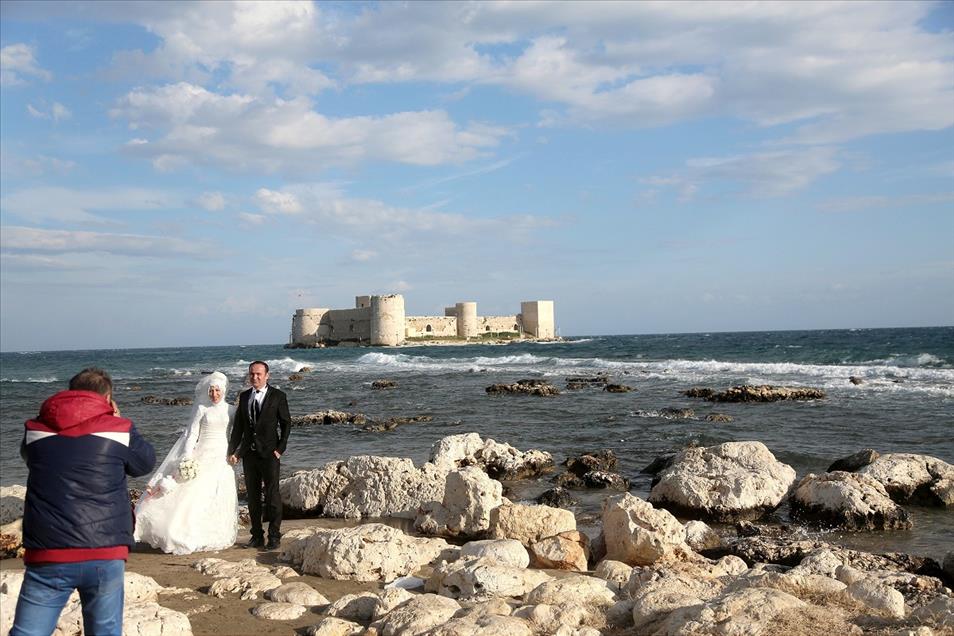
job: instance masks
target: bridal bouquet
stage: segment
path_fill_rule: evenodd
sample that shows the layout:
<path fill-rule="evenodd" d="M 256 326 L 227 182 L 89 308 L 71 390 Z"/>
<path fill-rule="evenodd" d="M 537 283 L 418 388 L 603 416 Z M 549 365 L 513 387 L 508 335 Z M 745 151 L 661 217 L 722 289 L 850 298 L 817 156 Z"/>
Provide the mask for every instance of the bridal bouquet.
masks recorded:
<path fill-rule="evenodd" d="M 198 464 L 193 458 L 186 458 L 179 463 L 178 472 L 180 481 L 188 481 L 194 479 L 198 473 Z"/>

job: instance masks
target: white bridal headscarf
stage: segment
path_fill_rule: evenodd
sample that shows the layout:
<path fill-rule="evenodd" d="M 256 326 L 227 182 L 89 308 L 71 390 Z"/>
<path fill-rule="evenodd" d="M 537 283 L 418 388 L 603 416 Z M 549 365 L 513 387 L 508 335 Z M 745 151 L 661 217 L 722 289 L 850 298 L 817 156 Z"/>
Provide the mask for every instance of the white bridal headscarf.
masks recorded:
<path fill-rule="evenodd" d="M 214 372 L 203 377 L 197 384 L 195 390 L 195 396 L 189 422 L 163 461 L 148 482 L 148 487 L 154 489 L 158 484 L 160 489 L 170 490 L 175 483 L 174 477 L 182 460 L 191 457 L 199 436 L 201 420 L 203 415 L 208 409 L 229 408 L 226 399 L 228 380 L 222 372 Z M 222 393 L 222 399 L 217 404 L 213 404 L 208 391 L 213 386 L 220 388 Z"/>

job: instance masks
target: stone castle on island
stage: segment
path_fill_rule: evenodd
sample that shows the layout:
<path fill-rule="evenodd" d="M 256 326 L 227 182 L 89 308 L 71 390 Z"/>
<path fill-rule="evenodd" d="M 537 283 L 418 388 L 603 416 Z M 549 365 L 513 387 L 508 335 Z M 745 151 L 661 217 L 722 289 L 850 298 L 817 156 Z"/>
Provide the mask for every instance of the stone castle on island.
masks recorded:
<path fill-rule="evenodd" d="M 405 303 L 402 294 L 356 296 L 355 307 L 350 309 L 300 308 L 293 314 L 290 338 L 286 348 L 305 348 L 340 345 L 398 346 L 410 341 L 439 341 L 479 339 L 488 337 L 515 339 L 549 340 L 556 337 L 553 300 L 523 301 L 519 314 L 504 316 L 477 316 L 477 302 L 460 302 L 445 308 L 443 316 L 406 316 Z"/>

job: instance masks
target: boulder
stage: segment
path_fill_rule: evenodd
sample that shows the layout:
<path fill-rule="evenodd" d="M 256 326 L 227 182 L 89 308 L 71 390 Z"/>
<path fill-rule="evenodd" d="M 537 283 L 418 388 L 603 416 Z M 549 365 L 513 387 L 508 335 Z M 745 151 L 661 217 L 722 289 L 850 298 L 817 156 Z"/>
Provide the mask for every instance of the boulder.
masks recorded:
<path fill-rule="evenodd" d="M 589 539 L 586 535 L 578 531 L 566 531 L 531 544 L 529 551 L 532 563 L 534 567 L 546 569 L 570 570 L 583 572 L 587 571 Z"/>
<path fill-rule="evenodd" d="M 293 604 L 310 607 L 329 605 L 329 600 L 316 590 L 306 583 L 302 582 L 290 582 L 282 585 L 268 592 L 268 598 L 276 602 Z"/>
<path fill-rule="evenodd" d="M 414 518 L 419 508 L 429 501 L 442 501 L 444 493 L 445 472 L 428 463 L 417 469 L 410 459 L 372 456 L 351 456 L 347 460 L 330 462 L 316 469 L 298 472 L 280 481 L 279 488 L 287 516 L 317 515 L 321 516 L 350 518 L 385 517 Z"/>
<path fill-rule="evenodd" d="M 701 571 L 688 565 L 678 568 L 635 568 L 623 590 L 630 595 L 633 602 L 631 610 L 635 633 L 640 634 L 648 634 L 655 633 L 657 627 L 673 610 L 702 603 L 718 595 L 725 586 L 725 582 L 716 577 L 710 571 Z"/>
<path fill-rule="evenodd" d="M 330 616 L 342 619 L 367 622 L 373 619 L 380 600 L 378 596 L 370 591 L 356 594 L 346 594 L 335 601 L 327 608 L 326 613 Z"/>
<path fill-rule="evenodd" d="M 727 593 L 701 603 L 693 604 L 675 609 L 660 623 L 660 627 L 655 633 L 670 636 L 685 634 L 756 635 L 765 633 L 766 624 L 777 616 L 790 611 L 798 612 L 807 607 L 806 603 L 788 593 L 770 588 L 751 588 Z"/>
<path fill-rule="evenodd" d="M 297 604 L 282 602 L 267 602 L 254 607 L 251 613 L 255 616 L 267 620 L 293 620 L 299 618 L 307 611 L 305 607 Z"/>
<path fill-rule="evenodd" d="M 0 526 L 8 524 L 23 516 L 23 510 L 27 487 L 20 485 L 0 486 Z"/>
<path fill-rule="evenodd" d="M 491 511 L 488 537 L 500 539 L 515 539 L 527 547 L 544 538 L 556 535 L 563 531 L 576 531 L 576 519 L 572 512 L 563 509 L 540 505 L 509 504 L 500 506 Z"/>
<path fill-rule="evenodd" d="M 671 466 L 663 470 L 650 493 L 649 501 L 691 517 L 700 517 L 725 522 L 746 519 L 757 519 L 767 512 L 775 509 L 786 495 L 795 478 L 795 469 L 776 460 L 773 454 L 760 442 L 728 442 L 714 446 L 685 449 L 676 455 Z"/>
<path fill-rule="evenodd" d="M 623 588 L 629 580 L 634 567 L 622 562 L 609 559 L 603 559 L 597 566 L 594 572 L 594 576 L 606 580 L 611 589 L 617 592 Z"/>
<path fill-rule="evenodd" d="M 645 565 L 676 558 L 693 553 L 685 541 L 686 529 L 669 511 L 654 508 L 650 503 L 630 494 L 626 493 L 607 498 L 603 503 L 602 519 L 604 540 L 606 548 L 606 558 L 623 562 L 632 565 Z"/>
<path fill-rule="evenodd" d="M 519 541 L 512 539 L 472 540 L 461 547 L 460 558 L 482 558 L 502 564 L 520 568 L 527 568 L 530 564 L 530 557 L 525 547 Z"/>
<path fill-rule="evenodd" d="M 605 489 L 625 492 L 629 490 L 630 484 L 626 478 L 617 473 L 598 470 L 594 470 L 584 473 L 581 477 L 572 472 L 567 472 L 560 475 L 556 478 L 556 483 L 560 486 L 569 488 L 586 489 Z"/>
<path fill-rule="evenodd" d="M 447 473 L 442 501 L 423 504 L 415 520 L 415 528 L 425 534 L 458 537 L 474 537 L 486 531 L 489 526 L 491 510 L 503 504 L 501 483 L 491 478 L 480 468 L 472 466 Z"/>
<path fill-rule="evenodd" d="M 254 600 L 264 593 L 280 586 L 282 582 L 268 567 L 260 565 L 253 559 L 246 559 L 236 562 L 232 562 L 217 558 L 205 558 L 193 564 L 193 568 L 216 579 L 209 587 L 207 593 L 211 596 L 222 598 L 228 595 L 238 593 L 243 600 Z"/>
<path fill-rule="evenodd" d="M 868 475 L 839 471 L 817 475 L 810 473 L 800 480 L 794 489 L 790 501 L 792 519 L 809 522 L 826 527 L 849 531 L 907 529 L 912 528 L 912 522 L 908 513 L 892 501 L 882 484 Z"/>
<path fill-rule="evenodd" d="M 124 604 L 123 621 L 123 633 L 130 635 L 160 634 L 164 636 L 192 636 L 192 629 L 190 621 L 185 614 L 161 606 L 153 602 L 131 603 Z"/>
<path fill-rule="evenodd" d="M 561 486 L 557 486 L 546 491 L 537 497 L 535 501 L 540 504 L 556 508 L 567 508 L 577 503 L 570 493 L 568 489 Z"/>
<path fill-rule="evenodd" d="M 695 520 L 690 520 L 685 524 L 686 534 L 686 542 L 695 552 L 718 549 L 725 547 L 725 543 L 720 535 L 708 525 L 701 521 Z"/>
<path fill-rule="evenodd" d="M 626 385 L 620 384 L 606 384 L 603 389 L 605 392 L 616 393 L 627 393 L 635 390 L 631 387 Z"/>
<path fill-rule="evenodd" d="M 292 426 L 324 425 L 328 425 L 345 423 L 357 425 L 361 425 L 367 423 L 367 418 L 364 414 L 339 411 L 330 409 L 310 413 L 302 416 L 292 417 L 291 422 Z"/>
<path fill-rule="evenodd" d="M 848 472 L 854 472 L 870 464 L 879 458 L 880 454 L 876 451 L 872 449 L 864 449 L 851 455 L 838 459 L 828 467 L 827 472 L 843 471 Z"/>
<path fill-rule="evenodd" d="M 846 596 L 862 603 L 868 608 L 876 613 L 894 618 L 904 618 L 906 609 L 903 595 L 898 591 L 869 578 L 865 578 L 848 585 L 845 591 Z"/>
<path fill-rule="evenodd" d="M 934 457 L 923 455 L 899 453 L 884 454 L 870 464 L 860 469 L 859 473 L 864 474 L 880 482 L 894 501 L 898 503 L 910 503 L 950 507 L 954 505 L 954 466 Z"/>
<path fill-rule="evenodd" d="M 381 636 L 416 636 L 446 623 L 461 609 L 461 605 L 452 599 L 434 594 L 421 594 L 391 612 L 383 618 L 375 622 L 370 626 Z"/>
<path fill-rule="evenodd" d="M 377 522 L 359 526 L 317 532 L 309 538 L 302 552 L 301 571 L 308 574 L 316 574 L 326 578 L 362 581 L 389 581 L 409 574 L 421 567 L 442 558 L 456 557 L 457 550 L 442 539 L 411 537 L 392 527 Z"/>
<path fill-rule="evenodd" d="M 739 385 L 728 389 L 724 392 L 718 393 L 710 389 L 690 389 L 684 393 L 689 397 L 701 397 L 709 401 L 724 403 L 769 402 L 788 400 L 807 400 L 824 399 L 826 396 L 825 392 L 819 389 L 804 387 L 786 387 L 767 385 Z"/>
<path fill-rule="evenodd" d="M 947 595 L 939 595 L 935 599 L 912 612 L 911 618 L 919 624 L 928 624 L 943 629 L 954 631 L 954 598 Z"/>
<path fill-rule="evenodd" d="M 427 632 L 427 636 L 533 636 L 534 632 L 527 621 L 515 617 L 498 615 L 475 615 L 469 614 L 463 617 L 453 619 L 442 625 Z"/>
<path fill-rule="evenodd" d="M 568 604 L 598 606 L 609 606 L 616 602 L 616 595 L 605 580 L 588 576 L 574 575 L 548 581 L 539 585 L 527 594 L 526 603 L 535 605 L 542 604 L 557 605 Z"/>
<path fill-rule="evenodd" d="M 618 458 L 612 450 L 608 449 L 601 449 L 596 451 L 586 452 L 574 457 L 567 458 L 563 463 L 567 468 L 568 471 L 582 477 L 587 473 L 595 470 L 606 471 L 616 471 L 619 465 Z"/>
<path fill-rule="evenodd" d="M 377 598 L 372 613 L 372 620 L 377 620 L 384 617 L 394 609 L 412 599 L 415 595 L 407 590 L 399 587 L 392 586 L 384 589 L 376 593 Z"/>
<path fill-rule="evenodd" d="M 305 632 L 306 636 L 357 636 L 365 630 L 364 626 L 360 624 L 334 617 L 326 617 L 315 625 L 307 628 Z"/>
<path fill-rule="evenodd" d="M 425 590 L 453 598 L 470 599 L 485 599 L 495 597 L 522 597 L 542 583 L 551 579 L 549 575 L 541 571 L 502 564 L 486 558 L 462 559 L 455 562 L 442 564 L 436 567 L 431 577 L 425 585 Z"/>
<path fill-rule="evenodd" d="M 449 471 L 468 466 L 477 466 L 483 468 L 491 478 L 502 480 L 514 480 L 535 477 L 550 471 L 553 465 L 552 456 L 547 452 L 536 450 L 520 451 L 509 444 L 496 442 L 492 439 L 482 440 L 476 432 L 445 437 L 432 445 L 429 462 L 443 470 Z"/>

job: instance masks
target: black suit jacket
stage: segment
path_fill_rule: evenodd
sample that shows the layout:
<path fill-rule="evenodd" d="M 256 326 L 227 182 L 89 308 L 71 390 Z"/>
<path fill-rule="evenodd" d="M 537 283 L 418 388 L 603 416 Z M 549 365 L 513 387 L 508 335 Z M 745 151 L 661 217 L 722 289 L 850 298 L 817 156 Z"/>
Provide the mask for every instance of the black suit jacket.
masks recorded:
<path fill-rule="evenodd" d="M 240 396 L 230 437 L 228 454 L 243 457 L 248 454 L 253 443 L 259 456 L 266 457 L 276 450 L 281 454 L 285 453 L 291 426 L 290 416 L 286 394 L 273 386 L 269 385 L 262 404 L 262 410 L 254 426 L 249 418 L 249 403 L 253 389 L 244 390 Z"/>

